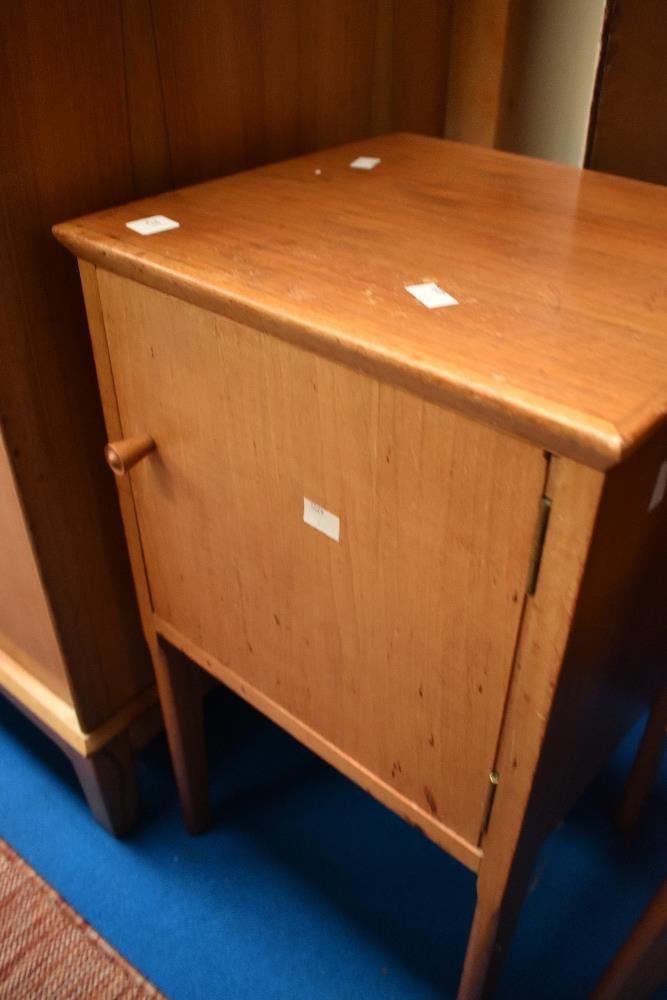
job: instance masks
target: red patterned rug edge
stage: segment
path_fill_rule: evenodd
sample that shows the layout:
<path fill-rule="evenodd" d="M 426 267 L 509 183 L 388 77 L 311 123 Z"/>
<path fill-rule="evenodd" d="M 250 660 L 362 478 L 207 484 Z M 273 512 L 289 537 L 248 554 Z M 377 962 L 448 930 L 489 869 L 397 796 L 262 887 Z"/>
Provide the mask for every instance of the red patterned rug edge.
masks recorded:
<path fill-rule="evenodd" d="M 16 866 L 25 878 L 38 886 L 43 894 L 58 911 L 84 934 L 88 941 L 101 952 L 105 959 L 110 960 L 123 970 L 131 980 L 134 987 L 144 989 L 142 996 L 149 1000 L 167 1000 L 161 992 L 138 970 L 103 938 L 84 917 L 80 914 L 16 851 L 0 836 L 0 852 L 8 862 Z"/>

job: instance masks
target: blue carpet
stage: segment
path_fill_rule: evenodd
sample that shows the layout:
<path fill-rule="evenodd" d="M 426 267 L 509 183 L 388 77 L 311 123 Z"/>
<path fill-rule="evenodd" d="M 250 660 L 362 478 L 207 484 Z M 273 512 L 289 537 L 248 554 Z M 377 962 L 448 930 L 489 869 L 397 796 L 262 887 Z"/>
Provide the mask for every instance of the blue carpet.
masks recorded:
<path fill-rule="evenodd" d="M 207 706 L 216 815 L 213 830 L 199 838 L 190 838 L 181 826 L 163 738 L 157 738 L 138 758 L 145 815 L 139 828 L 127 841 L 116 841 L 99 828 L 88 813 L 67 759 L 10 705 L 0 698 L 0 834 L 121 952 L 173 1000 L 352 1000 L 356 997 L 421 1000 L 454 996 L 474 904 L 474 877 L 419 834 L 227 692 L 216 691 Z M 621 839 L 609 821 L 639 736 L 635 729 L 604 774 L 564 824 L 545 844 L 511 949 L 499 996 L 516 1000 L 583 999 L 653 894 L 666 868 L 667 766 L 632 839 Z"/>

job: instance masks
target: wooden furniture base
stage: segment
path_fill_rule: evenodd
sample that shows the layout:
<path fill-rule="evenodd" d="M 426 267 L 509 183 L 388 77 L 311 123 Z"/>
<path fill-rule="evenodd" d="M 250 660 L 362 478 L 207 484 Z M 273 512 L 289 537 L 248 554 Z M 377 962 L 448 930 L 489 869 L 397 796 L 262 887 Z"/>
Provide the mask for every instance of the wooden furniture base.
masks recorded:
<path fill-rule="evenodd" d="M 155 689 L 151 688 L 97 730 L 87 733 L 81 730 L 73 708 L 37 680 L 31 672 L 0 649 L 0 692 L 47 735 L 67 756 L 75 771 L 87 803 L 98 822 L 113 835 L 122 836 L 130 831 L 138 819 L 139 804 L 133 752 L 151 738 L 162 726 Z"/>
<path fill-rule="evenodd" d="M 49 436 L 44 435 L 30 449 L 36 478 L 40 480 L 38 512 L 29 516 L 12 461 L 22 450 L 12 445 L 0 420 L 0 693 L 6 694 L 66 752 L 73 763 L 93 812 L 106 828 L 119 835 L 127 832 L 136 815 L 136 786 L 129 751 L 133 731 L 155 718 L 156 694 L 146 650 L 132 598 L 129 574 L 123 575 L 124 547 L 112 553 L 93 531 L 102 532 L 102 513 L 109 513 L 109 528 L 113 525 L 112 511 L 105 511 L 101 496 L 89 503 L 79 478 L 84 478 L 89 489 L 95 477 L 83 462 L 58 501 L 52 497 L 61 468 L 56 460 L 47 473 L 42 451 Z M 72 540 L 69 533 L 48 537 L 48 553 L 40 544 L 36 525 L 44 531 L 44 519 L 54 525 L 70 507 L 81 510 L 80 518 L 86 525 L 81 537 Z M 57 562 L 57 572 L 47 573 L 43 557 Z M 24 406 L 31 411 L 38 409 L 26 389 Z M 20 386 L 26 372 L 14 372 L 13 381 Z M 60 425 L 53 428 L 54 439 L 64 432 Z M 49 486 L 42 491 L 41 480 L 47 479 Z M 72 384 L 86 381 L 73 377 Z M 86 413 L 83 423 L 94 418 Z"/>
<path fill-rule="evenodd" d="M 69 756 L 90 809 L 99 823 L 115 836 L 122 836 L 129 832 L 137 822 L 139 811 L 139 796 L 131 745 L 127 735 L 123 734 L 102 747 L 89 757 L 83 757 L 70 751 Z"/>
<path fill-rule="evenodd" d="M 185 821 L 196 832 L 208 819 L 198 668 L 219 679 L 477 873 L 477 903 L 459 993 L 464 1000 L 492 994 L 540 842 L 587 786 L 660 687 L 667 648 L 667 509 L 666 192 L 634 183 L 415 136 L 395 135 L 373 139 L 113 209 L 54 228 L 58 238 L 77 255 L 124 521 L 146 637 L 152 654 Z M 370 157 L 371 169 L 359 169 L 358 157 Z"/>

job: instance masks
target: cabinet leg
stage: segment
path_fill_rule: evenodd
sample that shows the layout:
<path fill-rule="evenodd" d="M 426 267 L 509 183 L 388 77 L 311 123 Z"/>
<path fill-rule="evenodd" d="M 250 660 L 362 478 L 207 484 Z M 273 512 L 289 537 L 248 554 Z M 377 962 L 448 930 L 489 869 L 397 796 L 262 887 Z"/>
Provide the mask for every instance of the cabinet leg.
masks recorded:
<path fill-rule="evenodd" d="M 154 660 L 158 689 L 173 767 L 177 784 L 184 823 L 191 834 L 202 833 L 210 823 L 210 814 L 203 716 L 201 670 L 179 651 L 172 647 L 157 641 Z"/>
<path fill-rule="evenodd" d="M 468 942 L 463 970 L 458 991 L 458 1000 L 477 1000 L 493 997 L 502 970 L 502 966 L 529 883 L 537 850 L 536 845 L 517 854 L 515 861 L 505 878 L 499 873 L 481 869 L 477 888 L 477 903 Z"/>
<path fill-rule="evenodd" d="M 123 836 L 136 824 L 139 808 L 138 788 L 132 750 L 127 736 L 123 734 L 107 744 L 90 757 L 84 757 L 73 752 L 69 755 L 88 804 L 97 821 L 115 836 Z"/>
<path fill-rule="evenodd" d="M 653 997 L 667 982 L 667 880 L 665 880 L 647 909 L 611 963 L 592 995 L 592 1000 L 635 1000 Z"/>
<path fill-rule="evenodd" d="M 638 819 L 643 803 L 656 775 L 665 743 L 665 732 L 667 725 L 667 687 L 659 696 L 652 709 L 627 783 L 622 803 L 618 812 L 616 822 L 621 831 L 627 833 L 633 829 Z"/>

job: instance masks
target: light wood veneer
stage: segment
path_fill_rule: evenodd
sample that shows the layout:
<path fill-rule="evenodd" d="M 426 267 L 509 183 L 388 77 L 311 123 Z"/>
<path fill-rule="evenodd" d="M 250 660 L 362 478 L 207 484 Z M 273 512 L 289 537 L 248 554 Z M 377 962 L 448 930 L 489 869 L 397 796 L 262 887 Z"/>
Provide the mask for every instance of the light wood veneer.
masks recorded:
<path fill-rule="evenodd" d="M 138 202 L 56 227 L 56 236 L 78 255 L 110 442 L 150 438 L 155 444 L 118 483 L 144 626 L 153 657 L 186 822 L 194 832 L 208 820 L 198 666 L 223 681 L 477 872 L 478 901 L 460 988 L 466 1000 L 492 991 L 540 842 L 585 786 L 659 687 L 667 645 L 665 552 L 667 504 L 655 492 L 667 453 L 666 193 L 650 186 L 415 136 L 390 135 Z M 405 292 L 406 284 L 435 281 L 459 303 L 430 311 Z M 129 231 L 126 222 L 156 213 L 176 219 L 180 228 L 146 238 Z M 339 537 L 314 530 L 304 519 L 304 499 L 338 517 Z M 381 158 L 368 173 L 348 166 L 360 154 Z"/>

